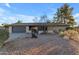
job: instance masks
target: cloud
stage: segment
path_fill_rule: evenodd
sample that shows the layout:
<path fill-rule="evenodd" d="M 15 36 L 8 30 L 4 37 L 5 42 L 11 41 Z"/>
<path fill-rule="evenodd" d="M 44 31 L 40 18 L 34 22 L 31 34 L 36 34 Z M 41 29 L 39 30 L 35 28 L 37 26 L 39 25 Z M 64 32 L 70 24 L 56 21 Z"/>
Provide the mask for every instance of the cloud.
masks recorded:
<path fill-rule="evenodd" d="M 36 17 L 37 17 L 39 22 L 40 17 L 27 15 L 21 14 L 16 14 L 10 11 L 11 10 L 5 10 L 7 9 L 0 8 L 0 24 L 7 23 L 8 24 L 15 23 L 19 20 L 20 20 L 24 23 L 32 23 L 36 21 L 32 20 Z M 49 14 L 48 18 L 52 19 L 52 16 L 50 15 Z M 7 7 L 12 7 L 8 4 L 6 4 Z"/>
<path fill-rule="evenodd" d="M 3 8 L 0 8 L 0 16 L 4 16 L 7 15 L 12 14 L 14 13 L 10 13 L 12 12 Z"/>
<path fill-rule="evenodd" d="M 79 13 L 77 13 L 73 15 L 75 19 L 75 20 L 77 23 L 78 26 L 79 24 Z"/>
<path fill-rule="evenodd" d="M 32 16 L 20 14 L 14 14 L 14 13 L 9 11 L 2 8 L 0 8 L 0 24 L 6 23 L 9 24 L 17 22 L 19 20 L 20 20 L 24 23 L 31 22 L 33 22 L 33 20 L 35 16 Z M 10 15 L 9 16 L 9 14 L 10 14 Z"/>
<path fill-rule="evenodd" d="M 4 16 L 6 17 L 2 16 L 0 17 L 1 21 L 0 19 L 0 24 L 6 23 L 7 24 L 15 23 L 19 20 L 20 20 L 24 23 L 33 23 L 33 20 L 35 16 L 22 15 L 20 14 L 21 15 L 17 14 L 19 15 L 9 16 Z"/>
<path fill-rule="evenodd" d="M 35 16 L 31 16 L 27 15 L 17 14 L 17 15 L 13 17 L 15 17 L 15 21 L 16 23 L 19 19 L 20 20 L 24 23 L 34 22 L 33 21 L 33 20 Z"/>
<path fill-rule="evenodd" d="M 9 3 L 4 4 L 9 8 L 11 7 Z"/>
<path fill-rule="evenodd" d="M 3 16 L 6 12 L 4 9 L 0 8 L 0 16 Z"/>
<path fill-rule="evenodd" d="M 76 18 L 79 17 L 79 13 L 77 13 L 73 16 Z"/>

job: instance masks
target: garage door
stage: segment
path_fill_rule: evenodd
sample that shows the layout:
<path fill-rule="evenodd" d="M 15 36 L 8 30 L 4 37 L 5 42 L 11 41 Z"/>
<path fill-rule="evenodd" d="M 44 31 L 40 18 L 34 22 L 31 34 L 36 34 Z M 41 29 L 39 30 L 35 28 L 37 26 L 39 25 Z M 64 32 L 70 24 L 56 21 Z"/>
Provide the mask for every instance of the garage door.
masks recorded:
<path fill-rule="evenodd" d="M 26 31 L 26 27 L 24 26 L 13 26 L 12 28 L 12 32 L 15 33 L 25 33 Z"/>

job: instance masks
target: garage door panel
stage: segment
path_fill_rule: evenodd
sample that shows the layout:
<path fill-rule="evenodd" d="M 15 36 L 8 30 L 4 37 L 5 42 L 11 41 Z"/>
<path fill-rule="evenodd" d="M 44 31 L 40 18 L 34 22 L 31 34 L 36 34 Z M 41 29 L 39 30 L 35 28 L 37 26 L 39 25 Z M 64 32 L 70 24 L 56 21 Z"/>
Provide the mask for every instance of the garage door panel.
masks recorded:
<path fill-rule="evenodd" d="M 24 26 L 16 26 L 12 27 L 12 32 L 15 33 L 25 33 L 26 31 L 26 27 Z"/>

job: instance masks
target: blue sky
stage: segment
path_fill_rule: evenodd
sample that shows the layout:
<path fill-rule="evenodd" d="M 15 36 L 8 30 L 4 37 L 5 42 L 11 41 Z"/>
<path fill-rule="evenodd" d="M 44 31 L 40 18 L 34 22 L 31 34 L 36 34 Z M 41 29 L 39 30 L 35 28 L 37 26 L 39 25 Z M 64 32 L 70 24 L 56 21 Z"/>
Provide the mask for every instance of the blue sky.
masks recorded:
<path fill-rule="evenodd" d="M 22 20 L 21 21 L 26 23 L 27 22 L 33 22 L 34 17 L 38 17 L 38 18 L 42 15 L 47 14 L 47 15 L 49 19 L 53 19 L 53 15 L 56 13 L 57 9 L 58 8 L 62 6 L 64 4 L 62 3 L 0 3 L 0 24 L 6 23 L 10 23 L 9 24 L 17 22 L 18 20 Z M 77 23 L 79 23 L 79 4 L 77 3 L 71 3 L 69 4 L 71 8 L 72 6 L 74 9 L 72 15 L 73 13 L 74 18 L 75 18 Z"/>

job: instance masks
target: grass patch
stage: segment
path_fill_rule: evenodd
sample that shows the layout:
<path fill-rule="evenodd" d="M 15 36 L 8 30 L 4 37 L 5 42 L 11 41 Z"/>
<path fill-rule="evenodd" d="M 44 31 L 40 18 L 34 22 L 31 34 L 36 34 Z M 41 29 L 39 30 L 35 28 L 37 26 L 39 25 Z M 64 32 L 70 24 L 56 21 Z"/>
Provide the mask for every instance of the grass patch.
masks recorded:
<path fill-rule="evenodd" d="M 6 30 L 0 30 L 0 48 L 3 44 L 5 40 L 6 41 L 7 40 L 9 36 L 9 32 Z"/>

